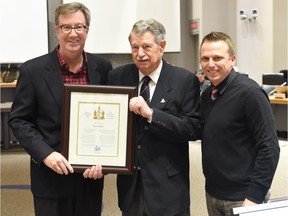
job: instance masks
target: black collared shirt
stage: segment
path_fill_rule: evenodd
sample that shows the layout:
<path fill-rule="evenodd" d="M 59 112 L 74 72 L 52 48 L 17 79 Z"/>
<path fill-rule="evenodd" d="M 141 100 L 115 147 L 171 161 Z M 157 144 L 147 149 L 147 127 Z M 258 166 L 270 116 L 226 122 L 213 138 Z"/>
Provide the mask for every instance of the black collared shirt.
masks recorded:
<path fill-rule="evenodd" d="M 203 129 L 202 148 L 202 155 L 203 169 L 206 180 L 206 191 L 211 195 L 219 199 L 225 200 L 238 201 L 243 200 L 247 197 L 248 199 L 257 203 L 262 202 L 271 184 L 277 165 L 279 157 L 279 146 L 273 114 L 270 105 L 268 97 L 256 82 L 244 75 L 236 73 L 233 69 L 228 76 L 222 83 L 217 86 L 218 92 L 217 99 L 213 101 L 210 95 L 212 86 L 207 89 L 202 93 L 201 100 L 201 114 L 205 120 L 205 124 Z"/>

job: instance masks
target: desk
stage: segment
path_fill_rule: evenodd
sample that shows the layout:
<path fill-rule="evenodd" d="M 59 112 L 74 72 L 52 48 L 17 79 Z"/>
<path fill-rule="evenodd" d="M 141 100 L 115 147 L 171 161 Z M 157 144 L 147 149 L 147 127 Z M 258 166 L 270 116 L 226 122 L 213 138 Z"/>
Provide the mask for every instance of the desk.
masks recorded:
<path fill-rule="evenodd" d="M 1 123 L 1 139 L 3 146 L 4 149 L 8 149 L 10 146 L 10 141 L 16 142 L 17 141 L 7 124 L 9 115 L 11 109 L 12 101 L 14 100 L 15 92 L 16 82 L 12 82 L 14 83 L 0 83 L 1 97 Z"/>
<path fill-rule="evenodd" d="M 274 96 L 270 96 L 269 99 L 271 104 L 277 104 L 288 105 L 288 98 L 280 99 L 282 98 L 275 98 Z"/>
<path fill-rule="evenodd" d="M 286 138 L 287 138 L 288 131 L 287 128 L 287 118 L 288 98 L 280 99 L 282 98 L 276 98 L 273 96 L 271 96 L 269 97 L 271 106 L 273 112 L 276 125 L 277 132 L 279 137 Z"/>
<path fill-rule="evenodd" d="M 15 88 L 16 86 L 16 82 L 12 82 L 14 83 L 0 83 L 1 90 L 3 88 Z"/>
<path fill-rule="evenodd" d="M 10 102 L 14 100 L 15 92 L 16 82 L 12 82 L 14 83 L 0 83 L 1 95 L 1 103 L 8 102 Z"/>
<path fill-rule="evenodd" d="M 3 116 L 3 119 L 1 118 L 1 125 L 4 127 L 1 127 L 3 131 L 3 148 L 5 149 L 9 149 L 10 145 L 10 129 L 7 124 L 9 116 L 10 110 L 11 110 L 12 102 L 8 102 L 4 103 L 1 103 L 1 117 Z"/>

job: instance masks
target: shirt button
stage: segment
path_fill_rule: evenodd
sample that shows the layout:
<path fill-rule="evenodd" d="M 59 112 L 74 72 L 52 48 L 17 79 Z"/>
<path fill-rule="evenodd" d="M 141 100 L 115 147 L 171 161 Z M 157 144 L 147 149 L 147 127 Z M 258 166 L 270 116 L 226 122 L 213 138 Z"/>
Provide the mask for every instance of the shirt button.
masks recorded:
<path fill-rule="evenodd" d="M 139 145 L 141 144 L 137 145 L 137 149 L 141 150 L 139 149 L 141 149 L 141 145 Z"/>

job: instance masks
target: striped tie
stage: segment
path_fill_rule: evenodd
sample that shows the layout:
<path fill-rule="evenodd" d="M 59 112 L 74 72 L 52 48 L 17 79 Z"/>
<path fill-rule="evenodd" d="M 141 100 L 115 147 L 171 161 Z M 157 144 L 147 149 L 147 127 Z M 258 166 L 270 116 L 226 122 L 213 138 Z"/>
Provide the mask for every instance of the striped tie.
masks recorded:
<path fill-rule="evenodd" d="M 149 76 L 146 76 L 142 78 L 143 82 L 140 90 L 140 95 L 143 97 L 147 104 L 150 102 L 150 96 L 149 83 L 151 79 Z"/>
<path fill-rule="evenodd" d="M 216 100 L 217 96 L 217 94 L 218 90 L 214 87 L 213 86 L 211 93 L 211 98 L 212 100 Z"/>

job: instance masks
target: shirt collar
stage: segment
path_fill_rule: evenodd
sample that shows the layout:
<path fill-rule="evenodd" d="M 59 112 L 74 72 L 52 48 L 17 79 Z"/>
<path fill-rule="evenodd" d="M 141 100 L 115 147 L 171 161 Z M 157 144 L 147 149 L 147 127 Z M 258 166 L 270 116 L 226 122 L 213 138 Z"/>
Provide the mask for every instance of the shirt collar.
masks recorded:
<path fill-rule="evenodd" d="M 57 49 L 57 55 L 60 66 L 61 71 L 68 72 L 69 72 L 69 67 L 65 61 L 61 53 L 60 52 L 60 45 L 58 45 L 56 49 Z M 81 71 L 82 71 L 84 66 L 86 67 L 86 66 L 88 62 L 88 58 L 86 52 L 83 50 L 82 54 L 84 58 L 83 57 L 83 62 L 82 67 L 78 70 Z"/>
<path fill-rule="evenodd" d="M 235 73 L 234 69 L 232 69 L 227 77 L 216 87 L 218 91 L 218 94 L 222 95 L 228 87 L 232 81 L 233 81 L 236 76 L 236 71 Z"/>
<path fill-rule="evenodd" d="M 160 74 L 161 70 L 162 70 L 163 62 L 162 60 L 161 60 L 159 65 L 158 66 L 153 72 L 149 74 L 149 76 L 154 83 L 157 84 Z M 139 82 L 141 82 L 142 78 L 145 76 L 139 69 Z"/>

